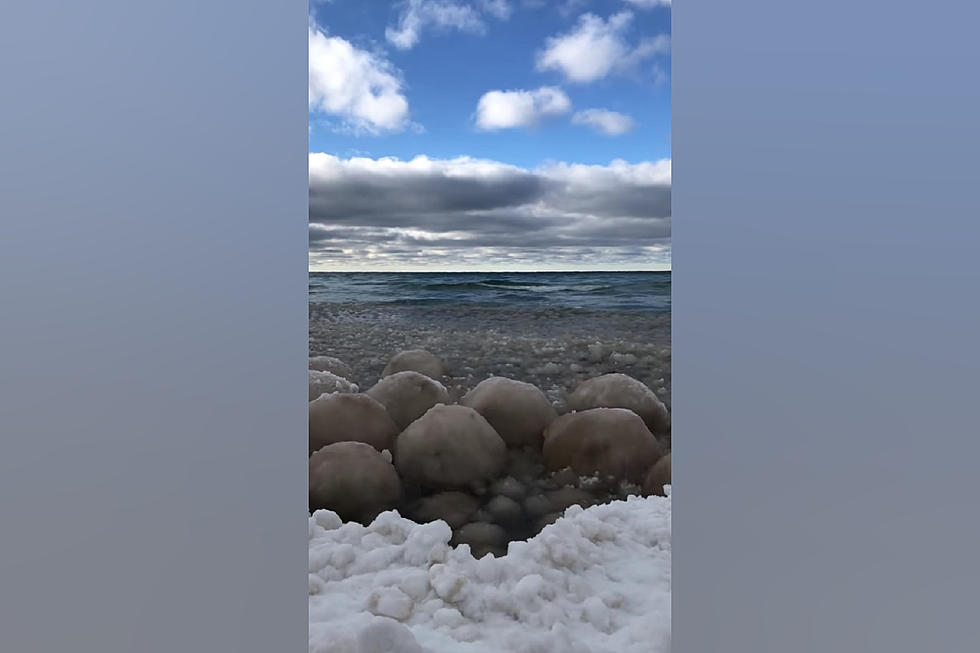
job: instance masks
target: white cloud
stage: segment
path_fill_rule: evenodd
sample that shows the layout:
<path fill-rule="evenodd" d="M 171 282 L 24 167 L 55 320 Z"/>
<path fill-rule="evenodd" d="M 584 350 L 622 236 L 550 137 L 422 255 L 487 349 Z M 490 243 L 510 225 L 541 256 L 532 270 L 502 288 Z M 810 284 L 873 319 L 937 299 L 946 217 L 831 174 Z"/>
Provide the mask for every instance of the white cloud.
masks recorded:
<path fill-rule="evenodd" d="M 624 0 L 628 3 L 640 8 L 647 9 L 654 8 L 660 6 L 671 6 L 671 0 Z"/>
<path fill-rule="evenodd" d="M 371 133 L 398 131 L 408 127 L 409 108 L 398 73 L 388 61 L 367 51 L 359 49 L 344 39 L 327 35 L 312 24 L 309 28 L 309 106 L 311 112 L 323 112 L 340 118 L 346 127 Z"/>
<path fill-rule="evenodd" d="M 562 181 L 583 194 L 595 192 L 618 183 L 639 187 L 670 187 L 672 175 L 671 159 L 648 161 L 632 164 L 624 160 L 618 159 L 605 166 L 601 165 L 573 164 L 563 162 L 553 163 L 538 169 L 551 178 Z"/>
<path fill-rule="evenodd" d="M 639 43 L 627 56 L 622 63 L 624 67 L 629 67 L 638 63 L 645 59 L 662 54 L 667 54 L 670 52 L 671 38 L 669 34 L 661 34 L 656 36 L 643 39 Z"/>
<path fill-rule="evenodd" d="M 564 18 L 579 11 L 583 6 L 589 3 L 589 0 L 562 0 L 558 6 L 558 11 Z"/>
<path fill-rule="evenodd" d="M 511 16 L 513 9 L 508 0 L 482 0 L 481 4 L 486 12 L 501 20 L 506 20 Z"/>
<path fill-rule="evenodd" d="M 628 49 L 621 34 L 633 17 L 630 12 L 621 12 L 609 18 L 608 22 L 593 14 L 586 14 L 581 17 L 576 28 L 565 34 L 548 38 L 544 49 L 538 54 L 537 67 L 541 70 L 560 70 L 572 82 L 590 82 L 605 76 L 612 70 L 619 60 L 626 56 Z"/>
<path fill-rule="evenodd" d="M 561 90 L 555 87 L 542 87 L 535 90 L 517 90 L 507 91 L 495 90 L 485 93 L 479 100 L 476 113 L 476 126 L 482 130 L 492 130 L 533 126 L 541 122 L 544 118 L 557 116 L 568 112 L 571 108 L 571 102 Z"/>
<path fill-rule="evenodd" d="M 449 0 L 406 0 L 402 5 L 402 10 L 399 16 L 397 27 L 388 27 L 385 32 L 387 40 L 397 48 L 404 50 L 410 49 L 418 43 L 423 30 L 430 27 L 444 30 L 455 29 L 465 32 L 480 33 L 485 32 L 485 26 L 478 12 L 470 6 Z"/>
<path fill-rule="evenodd" d="M 615 136 L 624 134 L 632 130 L 635 126 L 635 121 L 627 115 L 606 109 L 589 109 L 575 113 L 572 119 L 573 124 L 587 125 L 606 135 Z"/>
<path fill-rule="evenodd" d="M 583 83 L 595 81 L 615 72 L 626 71 L 643 60 L 669 51 L 670 41 L 666 34 L 645 39 L 633 47 L 626 39 L 625 33 L 634 15 L 629 11 L 622 11 L 605 20 L 591 13 L 582 15 L 577 25 L 569 32 L 548 38 L 543 49 L 538 53 L 536 64 L 539 71 L 554 70 L 561 72 L 570 82 Z"/>

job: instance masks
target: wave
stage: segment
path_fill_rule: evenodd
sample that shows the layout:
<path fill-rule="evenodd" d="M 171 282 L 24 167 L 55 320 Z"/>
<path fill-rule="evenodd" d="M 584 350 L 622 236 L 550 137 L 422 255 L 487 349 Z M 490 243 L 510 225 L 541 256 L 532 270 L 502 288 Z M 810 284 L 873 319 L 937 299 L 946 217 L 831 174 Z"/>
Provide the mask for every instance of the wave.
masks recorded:
<path fill-rule="evenodd" d="M 407 281 L 400 284 L 404 287 L 411 287 L 426 290 L 484 290 L 488 289 L 523 290 L 550 286 L 544 282 L 522 281 L 514 281 L 502 279 L 484 279 L 486 280 L 426 283 Z"/>
<path fill-rule="evenodd" d="M 528 280 L 518 281 L 503 279 L 490 279 L 479 282 L 485 285 L 495 287 L 495 286 L 508 287 L 532 287 L 549 286 L 549 282 L 537 282 Z"/>
<path fill-rule="evenodd" d="M 663 312 L 670 310 L 670 273 L 603 273 L 531 273 L 515 274 L 439 273 L 311 273 L 309 283 L 310 301 L 315 302 L 372 302 L 407 305 L 466 304 L 470 305 L 584 308 L 594 310 Z"/>

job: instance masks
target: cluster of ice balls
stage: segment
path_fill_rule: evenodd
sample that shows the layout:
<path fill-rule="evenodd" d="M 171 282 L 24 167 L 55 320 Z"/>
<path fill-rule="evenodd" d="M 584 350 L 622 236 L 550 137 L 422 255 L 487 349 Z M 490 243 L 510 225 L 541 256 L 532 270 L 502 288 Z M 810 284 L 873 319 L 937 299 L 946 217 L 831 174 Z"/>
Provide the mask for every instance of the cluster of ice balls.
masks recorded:
<path fill-rule="evenodd" d="M 567 399 L 568 412 L 560 416 L 543 392 L 533 385 L 504 377 L 490 377 L 479 383 L 454 404 L 440 380 L 447 371 L 438 356 L 423 350 L 408 350 L 392 356 L 376 385 L 363 392 L 349 379 L 352 370 L 336 357 L 320 356 L 310 358 L 309 459 L 310 510 L 330 509 L 346 520 L 365 522 L 411 498 L 410 514 L 418 521 L 443 520 L 455 530 L 454 542 L 470 544 L 474 551 L 501 551 L 509 537 L 504 526 L 533 518 L 538 529 L 571 504 L 588 505 L 593 497 L 582 488 L 554 483 L 541 492 L 533 492 L 535 476 L 565 474 L 568 481 L 604 479 L 631 485 L 646 494 L 662 494 L 670 479 L 670 414 L 653 390 L 625 374 L 608 374 L 583 381 Z"/>

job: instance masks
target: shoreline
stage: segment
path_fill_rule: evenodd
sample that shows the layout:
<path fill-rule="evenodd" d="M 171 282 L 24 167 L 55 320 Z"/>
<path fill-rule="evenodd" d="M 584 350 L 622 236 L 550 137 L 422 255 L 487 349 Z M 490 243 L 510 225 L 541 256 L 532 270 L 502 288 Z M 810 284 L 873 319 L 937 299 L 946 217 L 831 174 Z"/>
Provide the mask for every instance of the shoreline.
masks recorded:
<path fill-rule="evenodd" d="M 528 382 L 540 388 L 560 412 L 566 398 L 579 382 L 607 373 L 621 372 L 644 382 L 670 409 L 671 401 L 671 313 L 604 311 L 558 307 L 537 308 L 476 305 L 422 305 L 361 302 L 309 304 L 309 356 L 330 355 L 345 361 L 352 369 L 352 381 L 364 389 L 376 383 L 392 353 L 418 347 L 438 354 L 447 365 L 446 387 L 454 401 L 488 376 L 502 376 Z"/>
<path fill-rule="evenodd" d="M 399 498 L 384 511 L 348 521 L 329 509 L 314 509 L 311 488 L 309 604 L 310 651 L 356 650 L 364 640 L 397 640 L 405 652 L 486 653 L 505 649 L 522 650 L 560 644 L 569 651 L 602 653 L 670 650 L 670 437 L 665 440 L 655 434 L 668 470 L 662 493 L 650 490 L 653 466 L 641 485 L 621 477 L 574 473 L 571 468 L 548 465 L 540 446 L 508 447 L 501 468 L 488 479 L 449 489 L 417 482 L 399 447 L 359 445 L 366 457 L 393 462 L 399 478 Z M 362 393 L 370 393 L 398 352 L 423 348 L 441 360 L 430 377 L 453 405 L 486 378 L 497 375 L 534 385 L 559 415 L 567 414 L 569 394 L 585 380 L 619 372 L 644 383 L 670 410 L 671 313 L 474 304 L 310 303 L 309 308 L 309 356 L 330 356 Z M 357 486 L 369 477 L 352 471 Z M 379 492 L 378 480 L 362 491 Z"/>

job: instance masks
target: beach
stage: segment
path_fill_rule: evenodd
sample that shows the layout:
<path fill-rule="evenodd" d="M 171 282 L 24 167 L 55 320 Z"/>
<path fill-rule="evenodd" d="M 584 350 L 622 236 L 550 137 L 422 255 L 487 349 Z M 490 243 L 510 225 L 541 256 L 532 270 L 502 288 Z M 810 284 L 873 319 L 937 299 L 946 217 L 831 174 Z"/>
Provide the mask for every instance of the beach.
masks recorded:
<path fill-rule="evenodd" d="M 669 273 L 427 274 L 311 274 L 309 328 L 310 356 L 325 354 L 338 357 L 352 367 L 355 382 L 365 389 L 377 382 L 389 358 L 400 350 L 422 348 L 437 354 L 446 364 L 449 374 L 447 388 L 454 399 L 488 376 L 498 375 L 533 383 L 561 408 L 569 392 L 583 380 L 611 372 L 626 373 L 649 386 L 669 408 L 671 395 Z"/>
<path fill-rule="evenodd" d="M 670 280 L 665 273 L 429 274 L 311 274 L 309 317 L 310 391 L 310 651 L 417 653 L 566 650 L 595 653 L 670 651 Z"/>

